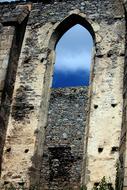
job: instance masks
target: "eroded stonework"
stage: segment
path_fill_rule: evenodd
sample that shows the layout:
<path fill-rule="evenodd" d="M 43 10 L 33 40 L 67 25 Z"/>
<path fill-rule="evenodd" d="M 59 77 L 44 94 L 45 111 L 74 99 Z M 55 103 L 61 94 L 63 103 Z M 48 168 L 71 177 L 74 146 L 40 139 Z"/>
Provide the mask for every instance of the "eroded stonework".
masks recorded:
<path fill-rule="evenodd" d="M 80 189 L 81 169 L 82 169 L 83 153 L 84 138 L 88 105 L 87 107 L 88 93 L 87 87 L 83 88 L 79 87 L 77 88 L 53 89 L 52 89 L 50 98 L 49 105 L 48 119 L 46 129 L 44 147 L 44 153 L 42 159 L 40 187 L 41 185 L 45 189 L 72 189 Z"/>
<path fill-rule="evenodd" d="M 119 168 L 117 186 L 121 189 L 127 190 L 126 177 L 127 179 L 126 158 L 126 50 L 126 1 L 115 0 L 93 0 L 83 1 L 85 0 L 43 1 L 37 2 L 35 0 L 30 2 L 4 3 L 0 3 L 0 95 L 1 99 L 0 120 L 1 123 L 0 138 L 1 183 L 3 188 L 11 183 L 15 185 L 24 185 L 29 188 L 32 185 L 38 185 L 40 190 L 49 189 L 61 189 L 62 180 L 66 182 L 69 177 L 72 189 L 79 189 L 79 186 L 86 185 L 89 190 L 95 185 L 97 185 L 104 176 L 110 181 L 110 185 L 114 187 L 116 179 L 116 164 L 119 163 Z M 55 46 L 58 41 L 67 30 L 76 24 L 80 24 L 86 28 L 91 33 L 94 42 L 92 63 L 91 64 L 91 77 L 88 95 L 88 106 L 85 99 L 83 99 L 83 104 L 77 108 L 82 116 L 82 127 L 78 130 L 82 134 L 81 138 L 81 147 L 79 148 L 79 143 L 75 144 L 77 136 L 74 136 L 74 141 L 70 141 L 69 136 L 73 135 L 73 131 L 66 133 L 64 123 L 71 112 L 73 117 L 70 120 L 71 128 L 77 129 L 78 115 L 75 117 L 76 109 L 72 107 L 75 106 L 77 100 L 80 102 L 80 87 L 76 92 L 79 90 L 79 95 L 76 94 L 77 99 L 69 103 L 69 104 L 62 98 L 61 110 L 59 115 L 60 117 L 65 105 L 71 106 L 67 110 L 65 109 L 66 114 L 63 120 L 56 117 L 56 128 L 54 128 L 53 119 L 56 107 L 51 110 L 51 104 L 53 93 L 50 97 L 50 87 L 52 82 L 53 68 L 55 61 Z M 82 153 L 78 163 L 74 162 L 75 155 L 80 148 Z M 57 95 L 54 99 L 57 105 L 59 101 L 59 95 L 55 92 Z M 53 186 L 51 183 L 55 177 L 57 185 Z M 64 162 L 57 171 L 55 167 L 60 165 L 58 162 Z M 66 175 L 66 180 L 61 173 L 62 169 Z M 72 148 L 73 142 L 76 148 L 74 153 Z M 75 93 L 69 90 L 69 97 Z M 85 111 L 87 106 L 88 113 L 86 118 Z M 63 144 L 62 140 L 63 136 L 66 140 Z M 79 180 L 73 183 L 74 178 Z M 46 181 L 48 175 L 49 182 Z M 48 149 L 48 158 L 46 157 Z M 78 172 L 74 172 L 77 168 Z M 71 170 L 72 166 L 75 169 Z M 48 165 L 47 168 L 43 166 Z M 55 140 L 53 135 L 56 136 Z"/>

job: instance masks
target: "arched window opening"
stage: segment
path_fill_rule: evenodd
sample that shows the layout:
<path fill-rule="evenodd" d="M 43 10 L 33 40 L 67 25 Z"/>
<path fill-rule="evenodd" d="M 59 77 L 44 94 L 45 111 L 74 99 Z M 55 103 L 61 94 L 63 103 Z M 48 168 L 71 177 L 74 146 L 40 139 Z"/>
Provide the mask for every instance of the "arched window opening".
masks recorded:
<path fill-rule="evenodd" d="M 92 56 L 93 40 L 91 34 L 82 26 L 78 24 L 74 26 L 64 34 L 58 42 L 56 46 L 56 63 L 55 61 L 53 80 L 52 87 L 56 88 L 63 87 L 85 86 L 89 86 L 90 69 L 91 58 Z"/>
<path fill-rule="evenodd" d="M 56 87 L 51 89 L 48 112 L 47 123 L 45 134 L 44 151 L 41 168 L 42 174 L 40 182 L 43 186 L 44 184 L 51 189 L 81 189 L 81 176 L 84 171 L 82 171 L 82 167 L 84 152 L 84 140 L 85 128 L 87 124 L 88 102 L 88 96 L 90 69 L 90 65 L 92 57 L 92 50 L 94 38 L 94 33 L 92 28 L 90 24 L 82 17 L 78 15 L 72 14 L 64 20 L 57 26 L 52 35 L 49 43 L 49 47 L 54 54 L 54 50 L 56 50 L 56 61 L 54 71 L 54 76 L 53 80 L 52 87 Z M 53 55 L 52 58 L 51 67 L 53 67 L 54 57 Z M 74 87 L 72 88 L 58 88 L 60 87 Z M 52 76 L 52 73 L 49 75 Z"/>

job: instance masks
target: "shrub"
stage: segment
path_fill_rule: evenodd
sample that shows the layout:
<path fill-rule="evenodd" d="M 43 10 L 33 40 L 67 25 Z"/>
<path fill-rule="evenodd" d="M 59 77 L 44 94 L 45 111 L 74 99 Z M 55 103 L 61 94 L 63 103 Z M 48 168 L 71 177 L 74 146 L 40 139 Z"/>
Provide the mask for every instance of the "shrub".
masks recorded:
<path fill-rule="evenodd" d="M 98 185 L 99 186 L 95 186 L 94 185 L 93 190 L 113 190 L 112 184 L 108 182 L 107 182 L 105 177 L 103 177 L 101 181 Z"/>

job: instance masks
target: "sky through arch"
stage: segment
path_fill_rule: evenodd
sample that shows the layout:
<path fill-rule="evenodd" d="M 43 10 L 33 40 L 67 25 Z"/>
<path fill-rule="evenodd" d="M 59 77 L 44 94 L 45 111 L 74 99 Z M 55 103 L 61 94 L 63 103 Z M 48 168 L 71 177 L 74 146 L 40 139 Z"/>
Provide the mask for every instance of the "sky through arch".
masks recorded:
<path fill-rule="evenodd" d="M 83 86 L 87 86 L 89 85 L 90 67 L 92 56 L 93 40 L 91 34 L 82 26 L 78 24 L 76 24 L 76 25 L 69 29 L 61 38 L 58 43 L 56 47 L 56 59 L 54 67 L 54 71 L 52 87 L 54 88 L 65 87 Z"/>

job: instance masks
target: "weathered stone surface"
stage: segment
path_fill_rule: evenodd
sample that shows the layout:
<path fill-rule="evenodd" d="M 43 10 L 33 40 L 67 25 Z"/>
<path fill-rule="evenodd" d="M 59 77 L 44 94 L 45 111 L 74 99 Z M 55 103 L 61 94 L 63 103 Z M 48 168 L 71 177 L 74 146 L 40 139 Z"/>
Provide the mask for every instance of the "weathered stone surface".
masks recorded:
<path fill-rule="evenodd" d="M 48 119 L 47 123 L 45 136 L 46 136 L 44 144 L 44 153 L 42 158 L 41 175 L 41 181 L 40 186 L 43 186 L 43 189 L 65 189 L 63 188 L 70 189 L 68 188 L 76 189 L 80 189 L 81 172 L 83 157 L 83 151 L 84 139 L 85 129 L 88 107 L 87 103 L 88 97 L 88 87 L 77 87 L 79 88 L 51 89 L 51 94 L 49 104 Z"/>
<path fill-rule="evenodd" d="M 4 147 L 1 176 L 3 184 L 14 183 L 15 185 L 23 183 L 27 186 L 41 184 L 40 189 L 45 185 L 45 189 L 55 189 L 55 185 L 45 182 L 46 177 L 51 177 L 49 173 L 49 167 L 43 167 L 48 163 L 56 176 L 58 171 L 53 169 L 52 158 L 54 161 L 54 165 L 58 165 L 59 159 L 52 156 L 55 154 L 61 155 L 62 161 L 67 165 L 72 164 L 70 174 L 66 171 L 70 177 L 72 189 L 79 189 L 79 182 L 86 184 L 89 190 L 105 176 L 107 179 L 111 178 L 111 183 L 114 187 L 116 175 L 116 168 L 115 166 L 120 155 L 121 168 L 126 167 L 126 98 L 126 47 L 125 40 L 126 36 L 125 17 L 123 2 L 118 0 L 94 0 L 96 1 L 72 0 L 56 1 L 32 1 L 29 4 L 24 2 L 18 3 L 4 3 L 0 4 L 0 36 L 1 40 L 0 53 L 0 87 L 2 99 L 1 110 L 1 128 L 0 135 L 4 131 L 6 134 L 2 140 L 1 155 Z M 72 103 L 67 103 L 68 99 L 64 102 L 60 103 L 61 108 L 59 118 L 65 105 L 69 105 L 67 118 L 76 103 L 77 107 L 73 110 L 74 118 L 68 119 L 66 123 L 66 119 L 57 119 L 53 125 L 52 117 L 54 113 L 51 105 L 55 105 L 52 101 L 53 92 L 50 99 L 50 88 L 52 80 L 53 70 L 53 65 L 55 61 L 55 45 L 64 33 L 75 24 L 80 24 L 87 28 L 92 36 L 95 44 L 91 70 L 91 80 L 89 90 L 88 118 L 84 117 L 85 110 L 80 110 L 86 105 L 84 100 L 82 105 L 78 106 L 81 96 L 80 95 L 81 89 L 78 89 L 74 94 L 79 90 L 79 95 L 76 94 L 77 99 L 72 101 Z M 74 121 L 77 108 L 81 114 L 81 125 L 86 122 L 86 132 L 83 134 L 84 127 L 80 128 L 79 133 L 81 133 L 81 142 L 84 137 L 84 149 L 82 141 L 79 148 L 79 142 L 76 141 L 76 135 L 72 141 L 73 131 L 66 132 L 65 127 L 58 129 L 58 125 L 63 127 L 64 121 L 66 124 L 71 123 L 71 128 L 78 129 L 74 126 L 80 123 L 79 118 Z M 73 161 L 78 149 L 81 149 L 81 158 L 78 163 Z M 60 98 L 55 91 L 57 95 L 53 100 L 57 103 Z M 74 143 L 76 148 L 74 152 L 68 143 L 73 145 Z M 49 156 L 49 160 L 46 158 L 48 146 L 50 150 Z M 62 185 L 58 186 L 58 178 L 55 182 L 57 185 L 57 189 L 61 189 Z M 122 176 L 121 180 L 123 184 L 124 174 L 122 169 Z M 61 166 L 60 171 L 65 168 Z M 67 137 L 70 136 L 67 144 Z M 53 139 L 53 135 L 58 138 Z M 66 94 L 63 90 L 62 94 Z M 77 168 L 78 172 L 74 172 Z M 124 79 L 124 87 L 123 84 L 123 77 Z M 56 110 L 56 105 L 53 109 Z"/>
<path fill-rule="evenodd" d="M 14 8 L 9 12 L 6 12 L 4 9 L 5 13 L 4 11 L 3 14 L 0 20 L 1 23 L 4 23 L 4 25 L 12 25 L 17 24 L 15 23 L 21 24 L 23 21 L 28 15 L 31 8 L 31 5 L 30 4 L 26 5 L 28 4 L 24 5 L 19 5 Z"/>

